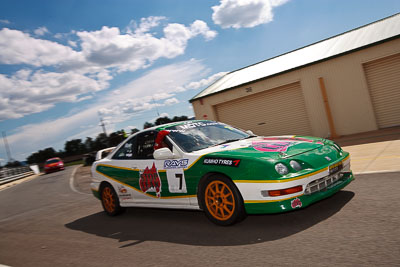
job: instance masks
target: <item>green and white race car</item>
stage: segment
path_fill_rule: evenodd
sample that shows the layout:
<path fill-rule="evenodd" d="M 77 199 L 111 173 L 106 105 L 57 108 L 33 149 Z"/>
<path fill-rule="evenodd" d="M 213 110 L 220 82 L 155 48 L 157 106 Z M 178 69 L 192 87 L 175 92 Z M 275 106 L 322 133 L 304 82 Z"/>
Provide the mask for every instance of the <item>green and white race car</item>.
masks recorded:
<path fill-rule="evenodd" d="M 219 122 L 200 120 L 194 120 L 167 124 L 146 129 L 131 136 L 114 149 L 106 158 L 96 161 L 92 167 L 93 180 L 91 184 L 92 193 L 101 201 L 106 213 L 112 216 L 120 213 L 127 207 L 179 208 L 186 209 L 201 209 L 211 221 L 219 225 L 230 225 L 243 219 L 248 214 L 260 214 L 284 212 L 303 208 L 317 201 L 329 197 L 349 184 L 354 178 L 350 168 L 350 155 L 332 141 L 319 138 L 298 136 L 260 137 Z"/>

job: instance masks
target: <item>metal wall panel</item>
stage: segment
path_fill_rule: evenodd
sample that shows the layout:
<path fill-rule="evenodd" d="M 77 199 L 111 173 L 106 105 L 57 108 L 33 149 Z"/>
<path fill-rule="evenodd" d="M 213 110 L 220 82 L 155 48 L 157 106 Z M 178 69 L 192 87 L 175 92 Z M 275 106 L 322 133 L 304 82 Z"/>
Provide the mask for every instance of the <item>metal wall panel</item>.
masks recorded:
<path fill-rule="evenodd" d="M 331 135 L 324 108 L 323 100 L 318 81 L 319 77 L 323 77 L 325 82 L 329 101 L 337 133 L 342 136 L 358 133 L 378 130 L 377 121 L 367 82 L 364 65 L 386 57 L 400 53 L 400 38 L 373 46 L 323 62 L 285 73 L 252 83 L 243 85 L 234 89 L 221 92 L 192 102 L 197 119 L 205 119 L 218 120 L 215 107 L 228 102 L 233 104 L 236 99 L 245 98 L 253 95 L 260 94 L 281 86 L 301 81 L 301 88 L 313 136 L 327 137 Z"/>
<path fill-rule="evenodd" d="M 249 96 L 226 102 L 215 106 L 215 110 L 218 120 L 246 130 L 251 129 L 255 134 L 268 136 L 275 135 L 311 135 L 312 131 L 310 125 L 301 88 L 300 83 L 296 82 Z"/>
<path fill-rule="evenodd" d="M 374 109 L 377 122 L 379 128 L 391 127 L 400 125 L 400 53 L 398 54 L 380 59 L 364 64 L 364 69 Z"/>
<path fill-rule="evenodd" d="M 394 15 L 352 30 L 312 44 L 278 56 L 246 67 L 235 71 L 230 72 L 198 94 L 191 99 L 192 101 L 199 98 L 205 97 L 209 95 L 239 86 L 243 84 L 255 81 L 290 70 L 331 58 L 352 51 L 393 38 L 399 37 L 400 33 L 400 13 Z"/>

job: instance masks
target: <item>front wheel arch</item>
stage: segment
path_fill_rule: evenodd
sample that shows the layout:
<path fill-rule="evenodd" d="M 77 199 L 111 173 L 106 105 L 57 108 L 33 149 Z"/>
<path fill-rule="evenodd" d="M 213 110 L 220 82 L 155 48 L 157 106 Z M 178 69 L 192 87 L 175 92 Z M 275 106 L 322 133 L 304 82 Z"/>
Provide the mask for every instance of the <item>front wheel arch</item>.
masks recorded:
<path fill-rule="evenodd" d="M 201 189 L 204 185 L 208 178 L 209 179 L 211 176 L 216 175 L 222 175 L 230 179 L 228 176 L 222 173 L 218 172 L 209 172 L 204 175 L 201 178 L 198 184 L 197 189 L 197 197 L 199 206 L 202 211 L 203 209 L 200 197 L 200 193 Z"/>

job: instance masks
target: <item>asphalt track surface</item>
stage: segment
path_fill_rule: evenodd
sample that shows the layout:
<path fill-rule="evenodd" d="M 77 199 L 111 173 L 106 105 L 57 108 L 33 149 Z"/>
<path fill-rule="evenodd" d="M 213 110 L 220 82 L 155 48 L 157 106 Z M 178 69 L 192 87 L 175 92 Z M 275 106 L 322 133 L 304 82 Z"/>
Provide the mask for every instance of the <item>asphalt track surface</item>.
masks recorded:
<path fill-rule="evenodd" d="M 41 176 L 35 179 L 4 190 L 0 191 L 0 264 L 14 266 L 226 266 L 400 266 L 400 215 L 399 202 L 400 172 L 357 175 L 355 181 L 334 196 L 301 210 L 275 215 L 263 215 L 249 216 L 242 223 L 229 227 L 219 227 L 209 222 L 202 212 L 191 211 L 129 208 L 123 216 L 109 217 L 103 213 L 100 202 L 88 193 L 88 187 L 84 177 L 79 181 L 72 181 L 71 177 L 76 167 L 70 167 L 63 171 Z"/>

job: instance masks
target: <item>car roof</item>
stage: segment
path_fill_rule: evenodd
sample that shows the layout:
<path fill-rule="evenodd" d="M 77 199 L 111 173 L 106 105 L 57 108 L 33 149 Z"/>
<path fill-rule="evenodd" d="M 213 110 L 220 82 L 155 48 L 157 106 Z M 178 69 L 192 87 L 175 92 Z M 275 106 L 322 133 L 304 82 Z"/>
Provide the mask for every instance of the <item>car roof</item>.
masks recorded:
<path fill-rule="evenodd" d="M 164 130 L 169 127 L 174 126 L 187 124 L 191 123 L 202 122 L 214 122 L 216 121 L 206 120 L 184 120 L 186 121 L 181 121 L 168 123 L 160 125 L 153 126 L 139 131 L 129 136 L 127 139 L 129 139 L 133 136 L 144 132 L 151 131 L 159 131 Z"/>

